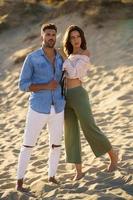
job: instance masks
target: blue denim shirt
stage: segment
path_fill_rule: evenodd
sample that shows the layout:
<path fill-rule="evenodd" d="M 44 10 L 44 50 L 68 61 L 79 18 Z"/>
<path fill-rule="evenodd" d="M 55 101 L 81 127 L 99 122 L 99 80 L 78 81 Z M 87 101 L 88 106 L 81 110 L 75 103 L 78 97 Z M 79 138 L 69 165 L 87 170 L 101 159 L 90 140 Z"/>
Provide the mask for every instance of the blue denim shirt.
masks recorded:
<path fill-rule="evenodd" d="M 62 67 L 63 61 L 61 56 L 57 53 L 56 52 L 55 63 L 55 73 L 52 64 L 45 54 L 42 48 L 39 49 L 29 54 L 26 58 L 23 65 L 20 75 L 19 82 L 19 86 L 20 90 L 27 92 L 29 91 L 29 87 L 32 83 L 33 84 L 47 83 L 54 79 L 55 80 L 60 81 L 62 72 Z M 64 109 L 65 103 L 64 99 L 61 94 L 61 87 L 60 85 L 54 90 L 42 90 L 35 92 L 31 92 L 30 99 L 29 97 L 30 106 L 32 109 L 40 113 L 46 113 L 46 114 L 50 113 L 50 111 L 52 103 L 54 104 L 55 110 L 58 113 L 62 111 Z"/>

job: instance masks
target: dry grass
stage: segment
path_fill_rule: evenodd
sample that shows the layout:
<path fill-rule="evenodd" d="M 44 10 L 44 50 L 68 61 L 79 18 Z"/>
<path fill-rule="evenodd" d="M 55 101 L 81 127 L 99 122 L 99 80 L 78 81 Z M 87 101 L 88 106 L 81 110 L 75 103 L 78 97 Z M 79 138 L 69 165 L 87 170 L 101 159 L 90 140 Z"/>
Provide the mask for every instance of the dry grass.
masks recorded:
<path fill-rule="evenodd" d="M 8 28 L 13 27 L 19 26 L 21 20 L 21 24 L 41 22 L 43 19 L 47 20 L 61 16 L 67 14 L 69 14 L 76 11 L 77 12 L 83 16 L 83 15 L 87 15 L 89 18 L 93 23 L 97 23 L 102 22 L 110 18 L 114 19 L 127 18 L 133 18 L 133 0 L 100 0 L 102 1 L 94 0 L 79 0 L 75 1 L 67 0 L 33 0 L 17 0 L 11 1 L 1 0 L 0 3 L 0 14 L 1 12 L 0 21 L 0 32 Z"/>

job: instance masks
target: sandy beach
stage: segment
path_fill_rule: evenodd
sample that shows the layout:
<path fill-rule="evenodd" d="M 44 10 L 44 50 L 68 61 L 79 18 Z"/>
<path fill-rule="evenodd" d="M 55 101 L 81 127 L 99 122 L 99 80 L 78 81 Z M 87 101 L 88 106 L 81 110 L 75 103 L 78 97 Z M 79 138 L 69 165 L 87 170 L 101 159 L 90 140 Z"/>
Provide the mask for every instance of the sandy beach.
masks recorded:
<path fill-rule="evenodd" d="M 92 106 L 93 113 L 97 123 L 109 139 L 114 147 L 119 151 L 119 158 L 118 169 L 114 172 L 108 174 L 107 169 L 109 162 L 107 154 L 97 159 L 93 154 L 81 131 L 83 170 L 86 172 L 85 177 L 78 181 L 72 181 L 75 171 L 73 165 L 65 163 L 65 155 L 64 138 L 62 138 L 62 146 L 60 162 L 57 173 L 57 177 L 60 181 L 59 186 L 47 182 L 48 154 L 49 149 L 48 144 L 48 130 L 44 128 L 38 140 L 38 145 L 34 148 L 25 178 L 25 186 L 30 187 L 30 192 L 26 194 L 15 191 L 17 163 L 22 140 L 28 103 L 29 93 L 24 93 L 18 90 L 18 78 L 22 66 L 23 60 L 27 54 L 29 52 L 40 47 L 40 23 L 27 26 L 18 27 L 14 29 L 8 30 L 0 34 L 0 88 L 0 199 L 7 200 L 30 200 L 34 199 L 39 200 L 76 200 L 80 199 L 89 200 L 133 200 L 133 54 L 133 20 L 111 20 L 102 24 L 103 28 L 98 28 L 96 25 L 87 23 L 85 19 L 75 13 L 53 19 L 52 21 L 58 26 L 57 47 L 60 46 L 62 37 L 66 27 L 71 24 L 76 24 L 80 26 L 84 29 L 91 54 L 91 60 L 92 64 L 89 76 L 84 85 L 88 92 Z"/>

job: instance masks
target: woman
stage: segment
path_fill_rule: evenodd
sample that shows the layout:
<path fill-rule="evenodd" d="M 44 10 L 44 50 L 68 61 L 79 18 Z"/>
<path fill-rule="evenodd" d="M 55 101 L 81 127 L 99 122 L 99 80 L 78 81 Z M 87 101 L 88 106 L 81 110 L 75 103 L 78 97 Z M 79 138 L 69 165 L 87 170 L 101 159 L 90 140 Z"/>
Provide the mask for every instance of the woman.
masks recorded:
<path fill-rule="evenodd" d="M 76 170 L 76 174 L 73 180 L 79 180 L 85 175 L 82 171 L 81 153 L 80 132 L 78 122 L 79 121 L 85 137 L 89 144 L 92 150 L 96 157 L 98 157 L 108 152 L 109 157 L 111 161 L 108 171 L 114 171 L 117 167 L 118 156 L 116 151 L 114 151 L 108 139 L 97 126 L 93 117 L 89 101 L 87 92 L 82 86 L 82 82 L 84 78 L 87 74 L 90 65 L 89 58 L 90 54 L 86 47 L 86 41 L 84 36 L 84 32 L 77 26 L 71 24 L 66 31 L 63 41 L 63 49 L 68 58 L 64 62 L 63 67 L 65 71 L 65 80 L 66 96 L 65 119 L 65 144 L 66 150 L 67 162 L 75 164 Z"/>

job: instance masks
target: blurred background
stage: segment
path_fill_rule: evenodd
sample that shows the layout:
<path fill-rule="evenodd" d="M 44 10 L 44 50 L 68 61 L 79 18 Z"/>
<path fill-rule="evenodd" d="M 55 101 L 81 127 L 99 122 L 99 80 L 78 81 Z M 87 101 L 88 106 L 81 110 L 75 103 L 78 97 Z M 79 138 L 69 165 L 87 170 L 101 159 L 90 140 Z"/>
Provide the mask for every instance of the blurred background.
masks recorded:
<path fill-rule="evenodd" d="M 87 40 L 88 47 L 92 53 L 91 57 L 94 63 L 94 64 L 107 65 L 115 66 L 121 64 L 126 64 L 127 60 L 131 65 L 132 44 L 133 14 L 133 0 L 0 0 L 0 33 L 12 30 L 11 35 L 12 33 L 14 37 L 14 30 L 17 38 L 23 34 L 19 31 L 22 27 L 24 33 L 26 30 L 29 34 L 29 41 L 31 37 L 31 42 L 40 35 L 40 28 L 42 23 L 46 23 L 50 21 L 56 23 L 58 29 L 58 33 L 57 46 L 61 47 L 61 42 L 64 32 L 68 25 L 76 24 L 82 27 L 85 32 Z M 128 51 L 123 49 L 128 46 Z M 25 45 L 27 43 L 23 43 L 21 46 Z M 28 37 L 24 39 L 28 41 Z M 30 43 L 28 47 L 32 46 Z"/>

